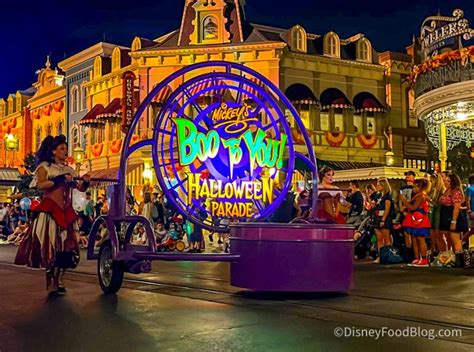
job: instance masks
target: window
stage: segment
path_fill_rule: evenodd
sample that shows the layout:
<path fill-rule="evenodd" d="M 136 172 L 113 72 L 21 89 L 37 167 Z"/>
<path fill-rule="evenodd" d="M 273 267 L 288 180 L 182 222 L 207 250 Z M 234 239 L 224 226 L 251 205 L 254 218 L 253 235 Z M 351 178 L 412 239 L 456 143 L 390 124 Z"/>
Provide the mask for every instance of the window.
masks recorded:
<path fill-rule="evenodd" d="M 21 111 L 22 107 L 22 99 L 20 94 L 17 94 L 17 96 L 16 100 L 17 104 L 16 111 Z"/>
<path fill-rule="evenodd" d="M 321 131 L 329 131 L 330 129 L 330 125 L 329 112 L 326 111 L 326 112 L 321 111 L 320 116 Z"/>
<path fill-rule="evenodd" d="M 371 49 L 371 45 L 369 41 L 365 38 L 361 38 L 357 43 L 357 60 L 368 62 L 372 61 Z"/>
<path fill-rule="evenodd" d="M 141 42 L 140 38 L 136 37 L 135 37 L 132 43 L 131 48 L 132 51 L 137 51 L 141 49 Z"/>
<path fill-rule="evenodd" d="M 299 113 L 301 119 L 306 129 L 310 129 L 310 112 L 307 108 L 306 110 L 301 110 Z"/>
<path fill-rule="evenodd" d="M 88 128 L 86 127 L 82 127 L 82 134 L 81 132 L 82 138 L 82 147 L 85 151 L 86 150 L 88 143 Z"/>
<path fill-rule="evenodd" d="M 38 127 L 36 130 L 36 151 L 38 151 L 42 141 L 42 132 L 41 127 Z"/>
<path fill-rule="evenodd" d="M 81 90 L 81 110 L 86 110 L 87 108 L 87 99 L 86 88 L 83 87 Z"/>
<path fill-rule="evenodd" d="M 373 113 L 367 112 L 367 134 L 371 135 L 375 135 L 376 133 L 376 121 Z"/>
<path fill-rule="evenodd" d="M 16 111 L 14 111 L 15 105 L 14 101 L 12 97 L 11 96 L 8 100 L 8 114 L 12 114 Z"/>
<path fill-rule="evenodd" d="M 115 135 L 115 125 L 116 124 L 112 123 L 111 124 L 110 123 L 108 127 L 109 135 L 109 141 L 111 141 L 115 139 L 114 137 Z"/>
<path fill-rule="evenodd" d="M 408 122 L 408 126 L 411 128 L 418 128 L 419 126 L 419 121 L 416 115 L 415 115 L 413 107 L 414 107 L 414 103 L 415 99 L 413 90 L 407 89 L 407 108 Z"/>
<path fill-rule="evenodd" d="M 105 139 L 105 129 L 103 128 L 99 128 L 98 130 L 97 128 L 98 134 L 98 141 L 99 143 L 103 143 Z"/>
<path fill-rule="evenodd" d="M 122 139 L 121 123 L 120 125 L 120 123 L 116 123 L 115 126 L 115 134 L 114 139 L 119 140 L 117 139 Z"/>
<path fill-rule="evenodd" d="M 334 109 L 334 131 L 337 132 L 343 132 L 345 131 L 344 124 L 344 118 L 343 109 Z"/>
<path fill-rule="evenodd" d="M 291 36 L 292 36 L 291 41 L 291 45 L 292 49 L 298 51 L 302 52 L 306 52 L 307 51 L 306 38 L 306 34 L 305 30 L 301 27 L 297 26 L 292 29 Z"/>
<path fill-rule="evenodd" d="M 356 114 L 353 116 L 354 122 L 354 132 L 357 133 L 362 133 L 364 132 L 363 119 L 362 115 L 358 114 Z"/>
<path fill-rule="evenodd" d="M 79 147 L 79 131 L 77 126 L 75 125 L 74 125 L 71 130 L 72 141 L 72 145 L 73 149 Z"/>
<path fill-rule="evenodd" d="M 63 122 L 61 121 L 59 121 L 57 128 L 57 134 L 59 135 L 63 134 Z"/>
<path fill-rule="evenodd" d="M 204 18 L 203 23 L 203 34 L 202 36 L 203 40 L 211 40 L 218 39 L 218 30 L 217 19 L 213 16 L 208 16 Z"/>
<path fill-rule="evenodd" d="M 71 90 L 71 113 L 73 114 L 78 112 L 79 110 L 79 90 L 77 86 L 73 86 Z"/>
<path fill-rule="evenodd" d="M 52 124 L 50 123 L 48 123 L 46 127 L 46 136 L 51 136 L 53 133 L 52 128 Z"/>
<path fill-rule="evenodd" d="M 94 79 L 100 77 L 102 74 L 102 60 L 100 56 L 99 56 L 95 58 L 94 65 Z"/>
<path fill-rule="evenodd" d="M 117 47 L 115 48 L 114 49 L 112 55 L 112 71 L 119 70 L 121 65 L 121 52 L 119 48 Z"/>
<path fill-rule="evenodd" d="M 340 57 L 340 47 L 339 38 L 337 34 L 333 32 L 329 32 L 325 37 L 324 42 L 324 53 L 329 56 L 334 57 Z"/>

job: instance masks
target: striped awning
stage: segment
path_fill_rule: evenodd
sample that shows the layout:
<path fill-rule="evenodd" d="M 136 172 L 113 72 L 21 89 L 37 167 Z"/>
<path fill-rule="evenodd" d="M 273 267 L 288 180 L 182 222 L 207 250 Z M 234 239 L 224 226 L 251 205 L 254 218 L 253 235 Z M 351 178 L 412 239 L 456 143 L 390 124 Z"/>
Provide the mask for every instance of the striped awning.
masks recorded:
<path fill-rule="evenodd" d="M 97 119 L 97 116 L 104 111 L 104 106 L 101 104 L 97 104 L 80 120 L 79 124 L 83 126 L 92 127 L 101 127 L 105 126 L 105 122 L 101 120 Z"/>
<path fill-rule="evenodd" d="M 313 105 L 318 106 L 320 105 L 318 100 L 313 93 L 310 88 L 305 85 L 301 84 L 294 84 L 286 89 L 285 94 L 292 104 L 296 106 L 299 105 Z"/>
<path fill-rule="evenodd" d="M 121 113 L 122 107 L 120 98 L 115 98 L 108 104 L 102 112 L 98 113 L 96 119 L 102 121 L 103 123 L 110 122 L 116 122 L 121 119 Z"/>
<path fill-rule="evenodd" d="M 338 109 L 350 109 L 353 107 L 351 103 L 344 98 L 342 97 L 337 99 L 336 99 L 331 102 L 328 104 L 322 105 L 321 109 L 326 110 L 331 108 Z"/>
<path fill-rule="evenodd" d="M 245 101 L 249 100 L 253 101 L 254 100 L 253 96 L 256 96 L 258 99 L 263 100 L 263 98 L 260 92 L 259 93 L 259 89 L 264 90 L 266 90 L 265 86 L 263 82 L 252 76 L 249 80 L 256 86 L 260 88 L 258 89 L 253 86 L 247 86 L 246 89 L 250 92 L 243 94 L 242 100 Z"/>
<path fill-rule="evenodd" d="M 171 87 L 167 85 L 157 94 L 153 100 L 154 103 L 162 104 L 169 98 L 173 91 Z"/>
<path fill-rule="evenodd" d="M 335 109 L 352 109 L 353 107 L 352 103 L 348 99 L 343 92 L 335 88 L 331 88 L 324 91 L 321 95 L 320 102 L 321 100 L 321 110 L 327 110 L 332 108 Z"/>
<path fill-rule="evenodd" d="M 0 168 L 0 185 L 3 186 L 14 186 L 18 184 L 20 180 L 20 173 L 18 169 L 16 168 Z"/>
<path fill-rule="evenodd" d="M 223 94 L 222 90 L 217 86 L 224 84 L 223 83 L 223 81 L 219 80 L 208 79 L 208 80 L 203 81 L 196 85 L 191 89 L 191 95 L 195 95 L 202 91 L 206 89 L 209 89 L 208 91 L 203 94 L 201 94 L 201 96 L 212 97 L 218 96 Z M 210 89 L 210 88 L 215 87 L 214 89 Z"/>
<path fill-rule="evenodd" d="M 368 98 L 364 100 L 363 100 L 361 105 L 357 106 L 356 104 L 355 108 L 355 112 L 358 113 L 365 111 L 368 112 L 382 112 L 380 113 L 386 112 L 386 110 L 384 106 L 374 98 Z"/>

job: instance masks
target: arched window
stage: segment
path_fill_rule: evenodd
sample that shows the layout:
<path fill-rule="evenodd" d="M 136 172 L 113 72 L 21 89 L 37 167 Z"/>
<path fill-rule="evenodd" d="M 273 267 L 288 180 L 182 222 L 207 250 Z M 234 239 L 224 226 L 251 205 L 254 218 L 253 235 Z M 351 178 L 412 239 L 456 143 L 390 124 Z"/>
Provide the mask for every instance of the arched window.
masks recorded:
<path fill-rule="evenodd" d="M 48 123 L 46 127 L 46 136 L 51 136 L 53 134 L 52 127 L 52 123 Z"/>
<path fill-rule="evenodd" d="M 136 37 L 135 37 L 133 41 L 132 40 L 131 51 L 137 51 L 141 49 L 141 42 L 140 38 Z"/>
<path fill-rule="evenodd" d="M 121 63 L 121 52 L 119 48 L 117 47 L 115 48 L 114 49 L 112 55 L 112 71 L 115 71 L 120 69 Z"/>
<path fill-rule="evenodd" d="M 307 52 L 306 34 L 305 30 L 300 26 L 296 26 L 292 29 L 291 36 L 291 45 L 292 49 L 298 51 L 303 52 Z"/>
<path fill-rule="evenodd" d="M 73 114 L 78 112 L 79 110 L 79 99 L 80 99 L 79 95 L 79 90 L 77 86 L 76 85 L 71 88 L 71 113 Z"/>
<path fill-rule="evenodd" d="M 372 51 L 370 42 L 365 38 L 361 38 L 357 43 L 357 60 L 361 61 L 370 62 L 372 61 Z"/>
<path fill-rule="evenodd" d="M 82 141 L 81 146 L 84 150 L 86 150 L 88 143 L 88 128 L 84 126 L 82 128 L 82 134 L 81 132 L 82 137 Z"/>
<path fill-rule="evenodd" d="M 102 74 L 102 60 L 100 56 L 99 56 L 95 58 L 94 65 L 94 79 L 100 77 Z"/>
<path fill-rule="evenodd" d="M 218 39 L 218 23 L 217 19 L 213 16 L 208 16 L 203 19 L 202 25 L 203 31 L 202 36 L 203 40 L 211 40 Z"/>
<path fill-rule="evenodd" d="M 36 151 L 38 151 L 42 141 L 42 132 L 41 127 L 37 127 L 35 137 L 36 135 Z"/>
<path fill-rule="evenodd" d="M 59 135 L 63 134 L 63 122 L 61 121 L 58 122 L 57 130 L 57 134 Z"/>
<path fill-rule="evenodd" d="M 73 149 L 78 147 L 80 146 L 79 141 L 79 131 L 77 125 L 74 125 L 71 129 L 72 145 Z"/>
<path fill-rule="evenodd" d="M 87 99 L 86 88 L 82 87 L 81 92 L 81 110 L 86 110 L 87 108 Z"/>
<path fill-rule="evenodd" d="M 339 38 L 337 34 L 333 32 L 330 32 L 325 36 L 324 41 L 324 54 L 328 56 L 340 58 L 340 42 Z"/>

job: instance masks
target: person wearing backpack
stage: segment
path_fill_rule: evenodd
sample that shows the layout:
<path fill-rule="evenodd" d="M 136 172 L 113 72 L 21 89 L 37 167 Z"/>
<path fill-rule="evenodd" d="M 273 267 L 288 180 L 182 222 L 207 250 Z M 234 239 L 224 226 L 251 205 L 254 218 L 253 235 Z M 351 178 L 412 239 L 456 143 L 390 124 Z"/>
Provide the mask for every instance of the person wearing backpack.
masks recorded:
<path fill-rule="evenodd" d="M 428 212 L 429 208 L 429 199 L 427 193 L 429 191 L 430 185 L 428 180 L 424 178 L 415 180 L 411 200 L 406 199 L 403 195 L 400 195 L 400 200 L 407 211 L 407 213 L 402 224 L 404 231 L 412 236 L 411 241 L 415 258 L 411 264 L 411 266 L 420 267 L 429 267 L 429 261 L 427 257 L 427 250 L 426 237 L 430 236 L 431 223 L 430 221 Z"/>

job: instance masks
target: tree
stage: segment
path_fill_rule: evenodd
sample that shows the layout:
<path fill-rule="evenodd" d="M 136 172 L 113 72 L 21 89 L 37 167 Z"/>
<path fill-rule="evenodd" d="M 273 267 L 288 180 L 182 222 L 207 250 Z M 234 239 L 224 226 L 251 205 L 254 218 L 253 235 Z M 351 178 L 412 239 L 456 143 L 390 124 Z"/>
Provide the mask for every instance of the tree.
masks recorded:
<path fill-rule="evenodd" d="M 462 180 L 467 180 L 470 174 L 474 174 L 474 158 L 471 157 L 471 148 L 466 147 L 466 146 L 463 142 L 449 151 L 448 152 L 448 162 L 450 166 L 449 169 L 458 175 L 459 175 Z"/>
<path fill-rule="evenodd" d="M 36 188 L 30 188 L 31 181 L 32 181 L 34 176 L 34 172 L 36 169 L 36 159 L 34 154 L 30 153 L 30 154 L 26 155 L 24 159 L 24 168 L 26 169 L 24 174 L 20 176 L 20 180 L 16 186 L 17 193 L 17 197 L 42 197 L 42 192 Z"/>

